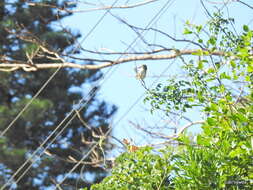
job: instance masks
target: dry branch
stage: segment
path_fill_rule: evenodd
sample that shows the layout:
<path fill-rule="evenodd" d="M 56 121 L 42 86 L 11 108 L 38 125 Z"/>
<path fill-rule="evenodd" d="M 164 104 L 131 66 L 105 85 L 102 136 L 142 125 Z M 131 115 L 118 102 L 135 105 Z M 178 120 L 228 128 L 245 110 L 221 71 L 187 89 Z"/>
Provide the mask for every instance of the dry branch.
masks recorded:
<path fill-rule="evenodd" d="M 35 71 L 43 69 L 59 68 L 68 68 L 89 69 L 89 70 L 96 69 L 100 69 L 124 63 L 135 61 L 161 60 L 167 60 L 176 58 L 180 56 L 191 55 L 199 55 L 200 52 L 203 52 L 203 55 L 225 56 L 226 53 L 222 51 L 216 51 L 210 52 L 206 50 L 194 49 L 196 50 L 176 50 L 172 52 L 174 53 L 168 54 L 156 55 L 152 54 L 148 54 L 133 56 L 122 58 L 115 60 L 102 60 L 104 59 L 99 60 L 90 58 L 88 59 L 82 59 L 83 61 L 96 62 L 104 62 L 101 64 L 96 65 L 90 64 L 81 64 L 69 62 L 66 62 L 62 61 L 62 63 L 35 63 L 31 64 L 27 62 L 23 61 L 24 62 L 16 60 L 18 61 L 13 60 L 11 61 L 4 59 L 0 59 L 1 64 L 0 65 L 0 70 L 3 71 L 12 71 L 20 69 L 22 69 L 25 71 Z"/>
<path fill-rule="evenodd" d="M 68 9 L 64 7 L 60 7 L 53 5 L 45 3 L 32 2 L 28 2 L 28 5 L 31 6 L 40 6 L 54 8 L 58 10 L 59 11 L 71 13 L 81 13 L 95 11 L 104 10 L 121 9 L 127 9 L 134 8 L 149 4 L 159 0 L 146 0 L 141 2 L 140 2 L 129 5 L 111 6 L 104 6 L 100 7 L 100 5 L 95 5 L 95 4 L 92 6 L 96 6 L 98 7 L 88 9 L 84 9 L 74 10 Z"/>

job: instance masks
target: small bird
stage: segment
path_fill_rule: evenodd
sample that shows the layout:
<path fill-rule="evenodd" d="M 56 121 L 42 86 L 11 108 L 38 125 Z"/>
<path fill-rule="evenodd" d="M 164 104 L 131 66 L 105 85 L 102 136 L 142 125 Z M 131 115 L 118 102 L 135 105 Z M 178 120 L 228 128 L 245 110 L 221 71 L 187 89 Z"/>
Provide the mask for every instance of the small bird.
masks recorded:
<path fill-rule="evenodd" d="M 137 79 L 142 80 L 146 77 L 147 70 L 147 66 L 144 64 L 140 66 L 135 68 L 136 76 Z"/>

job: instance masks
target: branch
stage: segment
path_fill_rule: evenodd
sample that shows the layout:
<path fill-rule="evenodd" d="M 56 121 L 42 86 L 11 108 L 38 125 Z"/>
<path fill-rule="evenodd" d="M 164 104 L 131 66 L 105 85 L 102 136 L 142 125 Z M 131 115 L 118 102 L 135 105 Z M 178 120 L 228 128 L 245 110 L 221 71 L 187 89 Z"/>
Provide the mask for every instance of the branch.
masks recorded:
<path fill-rule="evenodd" d="M 167 136 L 168 139 L 171 139 L 169 140 L 157 143 L 150 144 L 146 145 L 141 146 L 143 147 L 148 146 L 155 146 L 169 144 L 174 144 L 178 145 L 182 142 L 177 143 L 179 142 L 175 142 L 175 139 L 176 141 L 179 137 L 185 130 L 194 125 L 206 123 L 205 122 L 204 120 L 199 120 L 201 121 L 197 121 L 189 123 L 181 128 L 180 129 L 178 133 L 170 136 Z M 192 145 L 195 146 L 197 145 Z"/>
<path fill-rule="evenodd" d="M 91 53 L 91 54 L 108 55 L 135 55 L 142 54 L 140 55 L 147 54 L 153 54 L 157 53 L 166 52 L 173 50 L 172 48 L 168 49 L 169 48 L 164 48 L 158 49 L 151 51 L 147 51 L 125 52 L 117 52 L 109 49 L 103 48 L 100 50 L 104 50 L 108 52 L 93 50 L 85 49 L 81 47 L 80 48 L 81 50 L 85 52 Z M 68 55 L 64 55 L 64 56 L 68 56 L 68 57 L 76 59 L 80 59 L 81 58 L 73 57 L 72 57 Z"/>
<path fill-rule="evenodd" d="M 57 7 L 57 6 L 44 3 L 30 2 L 27 4 L 30 6 L 40 6 L 54 8 L 58 10 L 59 11 L 70 13 L 74 13 L 87 12 L 103 10 L 121 9 L 125 9 L 134 8 L 148 4 L 152 3 L 159 0 L 146 0 L 144 1 L 129 5 L 111 6 L 106 6 L 93 8 L 81 10 L 71 10 L 64 7 Z"/>
<path fill-rule="evenodd" d="M 250 8 L 251 9 L 253 9 L 253 6 L 250 5 L 246 3 L 239 0 L 235 1 L 238 2 Z"/>
<path fill-rule="evenodd" d="M 230 0 L 219 2 L 217 2 L 209 0 L 204 0 L 207 2 L 211 4 L 226 4 L 234 2 L 238 1 L 236 0 Z"/>
<path fill-rule="evenodd" d="M 135 122 L 129 121 L 130 124 L 137 129 L 142 131 L 148 134 L 152 137 L 155 137 L 164 139 L 168 139 L 169 138 L 165 135 L 161 133 L 154 132 L 144 128 L 145 127 L 142 127 L 138 124 L 133 123 Z"/>
<path fill-rule="evenodd" d="M 200 121 L 191 122 L 180 128 L 178 132 L 175 134 L 168 136 L 167 136 L 163 134 L 150 131 L 130 121 L 128 122 L 132 125 L 138 129 L 143 131 L 147 133 L 153 137 L 156 137 L 154 136 L 165 139 L 176 140 L 185 130 L 194 125 L 206 123 L 205 122 L 204 120 L 200 120 Z"/>
<path fill-rule="evenodd" d="M 197 121 L 189 123 L 181 128 L 180 129 L 178 133 L 167 138 L 176 139 L 185 131 L 185 130 L 194 125 L 206 123 L 205 122 L 204 120 L 199 120 L 201 121 Z"/>
<path fill-rule="evenodd" d="M 85 58 L 81 60 L 88 62 L 104 62 L 104 63 L 96 65 L 90 64 L 81 64 L 69 62 L 66 62 L 62 61 L 62 63 L 38 63 L 30 64 L 24 61 L 16 61 L 12 60 L 0 59 L 1 64 L 0 65 L 0 70 L 5 70 L 12 71 L 20 69 L 22 69 L 25 71 L 35 71 L 43 69 L 60 68 L 58 67 L 65 68 L 70 68 L 87 69 L 92 70 L 96 69 L 100 69 L 113 66 L 124 63 L 135 61 L 159 60 L 164 60 L 173 59 L 180 56 L 198 54 L 199 52 L 203 52 L 203 56 L 204 55 L 225 56 L 226 53 L 222 51 L 216 51 L 210 52 L 206 50 L 194 49 L 196 50 L 175 50 L 174 53 L 161 55 L 147 54 L 136 56 L 130 56 L 125 58 L 121 58 L 116 60 L 102 60 L 104 59 L 99 60 L 90 58 L 87 59 Z"/>
<path fill-rule="evenodd" d="M 138 34 L 143 42 L 149 46 L 160 46 L 156 44 L 151 44 L 147 43 L 141 35 L 140 36 L 137 30 L 146 31 L 150 31 L 157 32 L 157 33 L 162 35 L 176 42 L 179 42 L 190 43 L 199 47 L 204 50 L 205 49 L 202 45 L 191 40 L 183 39 L 176 39 L 176 38 L 172 36 L 167 33 L 155 28 L 143 28 L 132 25 L 127 22 L 121 18 L 115 15 L 111 14 L 114 17 L 124 24 L 131 28 L 132 30 Z"/>

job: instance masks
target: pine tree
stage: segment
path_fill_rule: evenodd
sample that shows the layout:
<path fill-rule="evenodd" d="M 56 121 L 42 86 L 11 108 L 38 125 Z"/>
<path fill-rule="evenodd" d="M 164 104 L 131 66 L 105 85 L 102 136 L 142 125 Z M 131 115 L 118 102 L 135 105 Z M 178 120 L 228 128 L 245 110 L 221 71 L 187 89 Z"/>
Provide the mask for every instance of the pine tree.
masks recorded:
<path fill-rule="evenodd" d="M 93 90 L 93 94 L 88 97 L 87 95 L 91 86 L 102 77 L 102 73 L 97 70 L 90 71 L 86 70 L 66 69 L 61 69 L 58 73 L 42 92 L 7 132 L 0 139 L 0 186 L 6 183 L 10 177 L 27 159 L 75 106 L 80 99 L 87 96 L 88 102 L 84 106 L 79 113 L 82 120 L 77 116 L 50 147 L 47 152 L 49 154 L 43 154 L 33 166 L 18 183 L 15 182 L 24 170 L 19 173 L 12 182 L 12 187 L 24 190 L 24 189 L 35 190 L 53 186 L 57 180 L 64 176 L 75 164 L 67 161 L 70 156 L 79 161 L 91 146 L 82 142 L 82 138 L 91 141 L 96 141 L 100 140 L 92 135 L 92 131 L 85 126 L 82 121 L 84 121 L 98 133 L 106 132 L 108 129 L 110 118 L 116 111 L 116 107 L 98 99 L 96 90 Z M 73 53 L 75 41 L 80 37 L 80 34 L 73 32 L 69 33 L 60 28 L 54 28 L 53 22 L 71 15 L 71 13 L 61 12 L 57 12 L 56 9 L 45 6 L 29 6 L 26 1 L 22 0 L 13 1 L 11 0 L 0 0 L 0 64 L 7 60 L 20 60 L 27 61 L 27 56 L 38 49 L 38 43 L 42 44 L 51 50 L 56 51 L 60 54 L 64 53 L 69 54 Z M 20 70 L 12 72 L 0 72 L 0 132 L 4 130 L 20 111 L 36 93 L 44 83 L 55 71 L 53 68 L 45 71 L 27 72 Z M 90 186 L 90 184 L 80 179 L 80 173 L 89 173 L 93 175 L 93 182 L 98 182 L 106 175 L 105 171 L 99 167 L 93 167 L 89 165 L 80 165 L 64 182 L 62 189 L 72 189 L 80 187 Z M 68 4 L 67 0 L 60 1 L 56 0 L 43 0 L 39 2 L 61 7 L 73 8 L 74 4 Z M 53 62 L 44 55 L 33 59 L 33 61 L 40 62 Z M 25 39 L 36 39 L 37 44 L 33 42 Z M 101 156 L 102 152 L 98 147 L 97 154 Z M 85 161 L 91 161 L 90 156 Z M 96 85 L 94 89 L 100 88 Z M 47 143 L 42 147 L 47 147 Z"/>

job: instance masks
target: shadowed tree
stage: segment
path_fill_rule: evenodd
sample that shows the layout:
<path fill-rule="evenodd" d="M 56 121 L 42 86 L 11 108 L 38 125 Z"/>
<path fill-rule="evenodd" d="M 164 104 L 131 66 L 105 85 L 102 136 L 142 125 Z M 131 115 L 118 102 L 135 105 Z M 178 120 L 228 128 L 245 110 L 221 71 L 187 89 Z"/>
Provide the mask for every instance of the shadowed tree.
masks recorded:
<path fill-rule="evenodd" d="M 38 153 L 39 159 L 23 177 L 16 184 L 24 169 L 19 172 L 11 182 L 13 188 L 34 190 L 52 186 L 72 168 L 76 164 L 73 160 L 79 161 L 89 149 L 90 145 L 84 142 L 98 141 L 100 139 L 93 134 L 104 134 L 108 129 L 111 116 L 115 113 L 116 107 L 98 99 L 97 94 L 99 87 L 94 83 L 102 77 L 102 73 L 97 70 L 60 69 L 54 78 L 21 116 L 0 139 L 0 186 L 4 185 L 13 174 L 29 157 L 52 132 L 74 107 L 77 107 L 79 114 L 57 138 L 49 147 L 47 154 L 39 154 L 42 150 Z M 51 63 L 55 55 L 41 51 L 41 46 L 46 47 L 48 50 L 57 52 L 59 54 L 69 54 L 78 53 L 74 48 L 74 44 L 81 34 L 53 26 L 55 22 L 67 16 L 71 16 L 71 13 L 59 12 L 54 8 L 46 6 L 31 6 L 24 0 L 0 0 L 0 64 L 6 61 L 20 60 L 32 62 Z M 4 131 L 9 124 L 40 88 L 55 71 L 54 69 L 44 71 L 30 72 L 21 71 L 0 73 L 0 132 Z M 71 189 L 90 185 L 89 183 L 79 179 L 81 171 L 89 173 L 94 176 L 91 182 L 99 182 L 106 174 L 105 170 L 99 167 L 94 167 L 90 165 L 80 165 L 65 181 L 61 188 L 64 189 Z M 48 1 L 44 0 L 40 2 L 59 7 L 73 8 L 75 4 L 69 4 L 67 0 L 60 1 L 56 0 Z M 67 122 L 67 119 L 60 128 L 49 140 L 43 147 L 46 147 Z M 96 151 L 96 156 L 102 158 L 102 151 L 98 148 Z M 82 102 L 82 106 L 76 106 L 78 102 L 83 96 L 86 101 Z M 111 148 L 105 142 L 104 149 Z M 88 93 L 91 86 L 93 89 L 92 93 Z M 90 156 L 85 161 L 92 161 Z M 60 61 L 55 59 L 55 63 Z M 72 158 L 72 162 L 68 158 Z"/>

